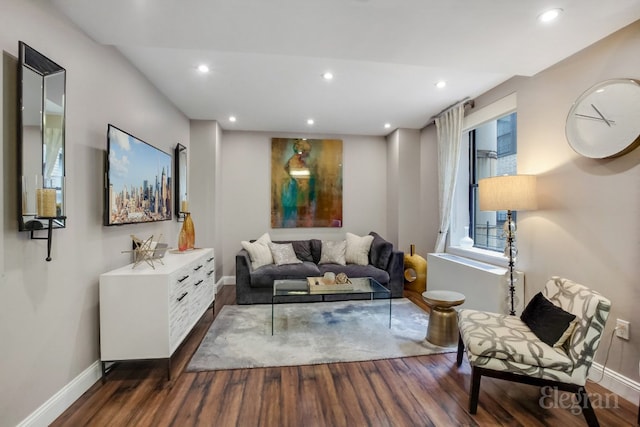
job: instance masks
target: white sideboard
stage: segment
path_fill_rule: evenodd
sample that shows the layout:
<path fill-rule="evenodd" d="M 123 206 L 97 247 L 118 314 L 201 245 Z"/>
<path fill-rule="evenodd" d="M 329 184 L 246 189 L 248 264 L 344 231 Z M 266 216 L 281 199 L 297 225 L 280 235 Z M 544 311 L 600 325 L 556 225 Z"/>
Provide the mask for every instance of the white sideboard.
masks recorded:
<path fill-rule="evenodd" d="M 142 262 L 133 269 L 131 264 L 100 275 L 99 292 L 100 322 L 100 345 L 103 379 L 107 372 L 107 363 L 112 362 L 137 359 L 167 359 L 168 377 L 171 378 L 170 364 L 172 355 L 214 300 L 215 296 L 215 265 L 213 249 L 204 248 L 178 253 L 168 252 L 161 262 L 154 261 L 154 267 Z"/>

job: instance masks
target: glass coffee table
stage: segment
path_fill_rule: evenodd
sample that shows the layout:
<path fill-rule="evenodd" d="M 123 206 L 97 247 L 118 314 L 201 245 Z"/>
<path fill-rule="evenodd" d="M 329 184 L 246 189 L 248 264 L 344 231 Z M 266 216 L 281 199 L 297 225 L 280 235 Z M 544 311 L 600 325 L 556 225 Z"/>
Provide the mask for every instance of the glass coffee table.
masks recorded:
<path fill-rule="evenodd" d="M 349 280 L 354 287 L 348 290 L 332 289 L 326 289 L 310 291 L 308 279 L 296 279 L 274 280 L 271 310 L 272 308 L 272 336 L 274 332 L 274 305 L 280 302 L 286 302 L 290 297 L 313 296 L 322 296 L 321 301 L 325 301 L 326 295 L 339 295 L 348 294 L 357 295 L 368 294 L 371 301 L 375 297 L 388 299 L 389 303 L 389 328 L 391 328 L 391 291 L 382 285 L 374 279 L 369 277 L 363 278 L 350 278 Z M 311 300 L 307 301 L 296 298 L 296 302 L 315 302 L 318 300 Z"/>

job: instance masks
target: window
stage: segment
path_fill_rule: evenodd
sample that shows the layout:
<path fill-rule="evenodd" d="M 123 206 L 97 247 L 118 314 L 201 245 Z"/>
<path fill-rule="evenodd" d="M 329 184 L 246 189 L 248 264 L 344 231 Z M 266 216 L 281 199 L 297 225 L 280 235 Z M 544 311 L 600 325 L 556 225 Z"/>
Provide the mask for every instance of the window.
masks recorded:
<path fill-rule="evenodd" d="M 487 211 L 480 211 L 478 199 L 478 181 L 483 178 L 500 175 L 511 175 L 516 174 L 517 138 L 516 130 L 517 126 L 517 116 L 515 112 L 483 124 L 468 131 L 469 174 L 468 197 L 469 202 L 470 236 L 474 241 L 474 246 L 479 248 L 503 252 L 505 245 L 505 239 L 502 234 L 502 228 L 506 218 L 506 211 L 493 212 Z"/>

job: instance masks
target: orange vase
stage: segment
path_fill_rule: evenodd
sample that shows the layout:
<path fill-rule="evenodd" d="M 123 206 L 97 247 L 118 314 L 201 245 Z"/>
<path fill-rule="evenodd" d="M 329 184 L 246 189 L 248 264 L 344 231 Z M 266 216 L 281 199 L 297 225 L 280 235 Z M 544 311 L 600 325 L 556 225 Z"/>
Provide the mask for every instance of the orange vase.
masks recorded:
<path fill-rule="evenodd" d="M 186 249 L 194 249 L 195 245 L 195 231 L 194 224 L 189 212 L 185 213 L 185 218 L 182 226 L 181 235 L 182 235 L 184 231 L 185 239 Z M 180 242 L 179 247 L 180 249 Z"/>
<path fill-rule="evenodd" d="M 178 250 L 181 251 L 186 251 L 188 248 L 187 240 L 187 236 L 183 223 L 183 226 L 180 231 L 179 233 L 178 240 Z"/>

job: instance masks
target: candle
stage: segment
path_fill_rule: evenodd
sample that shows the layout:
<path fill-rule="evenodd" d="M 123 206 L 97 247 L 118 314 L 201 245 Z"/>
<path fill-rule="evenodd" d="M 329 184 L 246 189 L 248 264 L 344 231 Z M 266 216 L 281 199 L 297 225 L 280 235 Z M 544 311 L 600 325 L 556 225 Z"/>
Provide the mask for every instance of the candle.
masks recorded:
<path fill-rule="evenodd" d="M 44 217 L 57 217 L 56 198 L 56 189 L 42 189 L 40 190 L 41 197 L 38 199 L 41 199 L 40 205 L 38 209 L 38 215 Z"/>
<path fill-rule="evenodd" d="M 185 200 L 184 199 L 181 203 L 181 212 L 188 212 L 188 202 Z"/>

